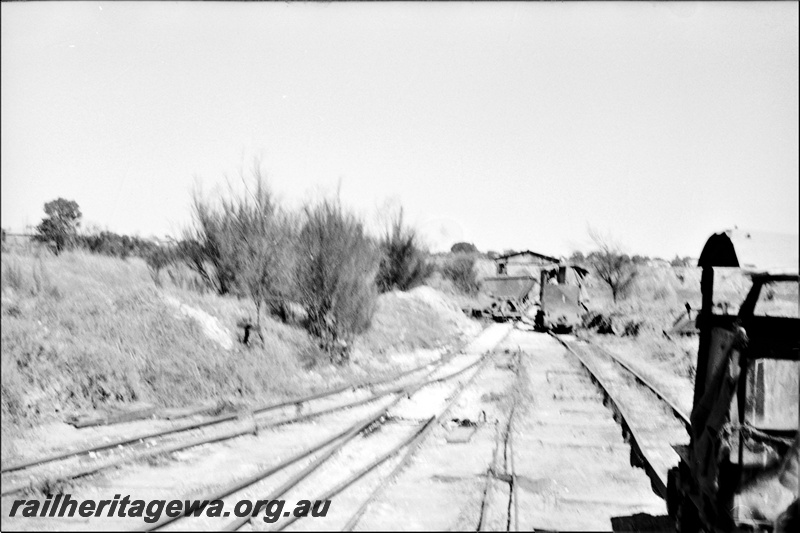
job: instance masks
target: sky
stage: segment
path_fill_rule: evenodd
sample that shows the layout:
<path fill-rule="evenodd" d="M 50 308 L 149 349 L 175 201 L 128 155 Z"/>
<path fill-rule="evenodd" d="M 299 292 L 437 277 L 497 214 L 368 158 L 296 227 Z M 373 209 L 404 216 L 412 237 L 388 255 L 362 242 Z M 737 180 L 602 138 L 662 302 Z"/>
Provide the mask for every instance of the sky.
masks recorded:
<path fill-rule="evenodd" d="M 697 256 L 710 233 L 733 227 L 793 234 L 798 232 L 798 2 L 630 3 L 375 3 L 2 2 L 2 94 L 0 180 L 2 227 L 17 232 L 42 220 L 44 203 L 61 196 L 79 202 L 86 225 L 142 236 L 177 235 L 189 221 L 192 188 L 214 194 L 259 162 L 273 189 L 290 206 L 334 193 L 368 221 L 380 216 L 388 205 L 400 205 L 434 251 L 460 241 L 474 242 L 480 250 L 530 249 L 553 256 L 592 248 L 588 228 L 611 237 L 631 253 L 662 257 Z"/>

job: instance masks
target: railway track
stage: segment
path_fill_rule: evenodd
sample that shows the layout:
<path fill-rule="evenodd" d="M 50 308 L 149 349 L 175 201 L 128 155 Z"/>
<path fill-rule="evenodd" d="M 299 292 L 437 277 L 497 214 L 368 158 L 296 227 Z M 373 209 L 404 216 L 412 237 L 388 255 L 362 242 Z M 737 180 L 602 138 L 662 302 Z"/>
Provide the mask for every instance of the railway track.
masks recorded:
<path fill-rule="evenodd" d="M 189 490 L 193 499 L 219 499 L 236 494 L 237 500 L 248 498 L 247 490 L 256 490 L 265 479 L 275 483 L 284 482 L 281 486 L 270 494 L 271 499 L 290 490 L 323 468 L 345 448 L 365 439 L 370 435 L 383 432 L 397 417 L 393 409 L 431 387 L 448 386 L 452 383 L 461 384 L 475 374 L 485 358 L 474 352 L 453 355 L 431 364 L 421 366 L 393 378 L 361 385 L 361 389 L 369 389 L 369 395 L 353 400 L 351 388 L 331 391 L 308 398 L 286 402 L 281 407 L 295 407 L 300 403 L 326 398 L 330 401 L 336 394 L 348 392 L 349 396 L 346 402 L 286 418 L 269 419 L 261 423 L 256 419 L 249 420 L 245 426 L 218 432 L 211 436 L 203 435 L 196 438 L 142 450 L 127 456 L 113 458 L 107 462 L 92 460 L 90 464 L 60 475 L 60 479 L 73 479 L 77 476 L 89 475 L 121 464 L 148 458 L 157 458 L 167 453 L 213 443 L 226 446 L 226 442 L 260 429 L 284 427 L 297 428 L 306 427 L 311 420 L 326 414 L 351 419 L 370 407 L 370 414 L 310 446 L 308 440 L 300 441 L 305 448 L 273 464 L 227 484 L 214 482 L 215 489 L 203 497 L 195 490 Z M 364 475 L 381 466 L 405 449 L 410 449 L 419 444 L 445 414 L 446 410 L 419 422 L 393 452 L 380 455 Z M 114 449 L 106 443 L 100 446 L 83 448 L 68 454 L 60 454 L 8 468 L 13 474 L 20 473 L 22 477 L 38 467 L 66 460 L 88 459 L 87 455 L 96 451 Z M 30 486 L 22 483 L 9 486 L 5 478 L 3 484 L 3 494 L 18 492 Z M 157 524 L 147 525 L 147 530 L 173 527 L 174 520 L 161 520 Z M 180 528 L 199 525 L 204 521 L 195 518 L 180 524 Z M 244 524 L 234 522 L 226 525 L 232 530 Z M 494 346 L 507 333 L 499 336 L 495 333 Z M 126 443 L 142 443 L 139 439 L 126 439 Z M 265 499 L 257 494 L 253 492 L 252 499 Z M 189 430 L 181 425 L 175 433 Z M 307 497 L 311 494 L 307 487 L 302 496 Z M 216 523 L 212 527 L 219 529 L 224 524 Z M 228 422 L 226 418 L 213 423 Z M 281 476 L 292 476 L 282 481 Z"/>
<path fill-rule="evenodd" d="M 178 424 L 168 428 L 114 439 L 110 441 L 91 444 L 71 450 L 58 452 L 8 465 L 2 465 L 3 480 L 1 496 L 7 496 L 42 486 L 70 481 L 126 464 L 203 445 L 222 442 L 270 428 L 307 421 L 329 414 L 372 403 L 402 391 L 427 378 L 446 366 L 454 354 L 448 353 L 440 359 L 382 379 L 337 388 L 305 397 L 260 406 L 247 413 L 234 413 Z"/>
<path fill-rule="evenodd" d="M 689 417 L 663 392 L 654 384 L 631 366 L 609 352 L 593 344 L 570 340 L 553 335 L 572 354 L 577 358 L 603 393 L 607 403 L 614 411 L 616 417 L 632 447 L 634 463 L 644 468 L 651 480 L 654 491 L 662 498 L 666 498 L 667 474 L 670 468 L 678 464 L 679 458 L 671 445 L 688 443 L 691 425 Z"/>
<path fill-rule="evenodd" d="M 517 527 L 515 517 L 518 506 L 515 467 L 519 454 L 513 427 L 519 407 L 518 385 L 523 382 L 519 351 L 514 349 L 514 343 L 506 339 L 492 362 L 488 364 L 465 391 L 449 416 L 451 422 L 431 429 L 433 435 L 412 454 L 407 454 L 399 464 L 385 474 L 385 482 L 376 487 L 360 505 L 356 514 L 344 524 L 343 530 L 378 530 L 387 528 L 409 530 L 489 530 L 506 531 Z M 307 529 L 329 529 L 323 521 L 311 521 Z M 339 522 L 332 528 L 340 529 Z"/>
<path fill-rule="evenodd" d="M 324 501 L 337 497 L 336 513 L 342 523 L 348 506 L 338 497 L 366 477 L 372 476 L 371 482 L 381 483 L 383 471 L 402 455 L 401 464 L 408 459 L 429 434 L 446 416 L 463 391 L 475 378 L 490 358 L 488 352 L 456 371 L 417 382 L 407 390 L 395 392 L 395 396 L 390 402 L 335 436 L 276 465 L 226 487 L 193 498 L 205 500 L 226 499 L 235 495 L 237 500 L 299 500 Z M 304 519 L 293 515 L 276 517 L 276 522 L 267 522 L 263 512 L 258 517 L 251 514 L 230 520 L 212 520 L 207 517 L 185 520 L 164 518 L 144 530 L 180 528 L 209 528 L 236 531 L 251 522 L 262 525 L 262 520 L 278 531 Z M 412 419 L 405 416 L 411 404 L 411 413 L 415 413 L 414 402 L 427 403 L 431 398 L 443 405 L 436 411 L 425 405 L 423 417 L 417 413 Z M 431 384 L 439 387 L 438 392 L 426 398 L 417 399 Z M 272 477 L 283 470 L 286 477 L 280 483 Z M 349 521 L 355 524 L 360 509 L 355 509 Z M 325 518 L 325 527 L 330 527 L 332 520 L 330 516 Z M 365 505 L 371 499 L 367 495 Z"/>
<path fill-rule="evenodd" d="M 522 364 L 522 352 L 518 350 L 515 354 L 514 362 L 516 377 L 511 406 L 505 423 L 498 426 L 495 449 L 492 455 L 492 462 L 487 472 L 476 530 L 481 531 L 503 530 L 508 531 L 518 531 L 519 513 L 517 476 L 514 466 L 515 452 L 514 448 L 513 425 L 521 394 L 521 388 L 525 386 L 522 380 L 524 373 L 520 371 Z"/>
<path fill-rule="evenodd" d="M 388 520 L 403 519 L 402 528 L 446 528 L 513 531 L 533 529 L 607 529 L 608 521 L 639 513 L 665 515 L 666 474 L 677 458 L 670 445 L 687 441 L 688 418 L 662 391 L 628 364 L 596 346 L 563 337 L 506 329 L 492 344 L 518 348 L 490 359 L 487 352 L 456 355 L 379 382 L 362 385 L 360 391 L 338 390 L 287 403 L 279 409 L 298 409 L 294 416 L 253 418 L 223 427 L 214 434 L 162 444 L 107 463 L 94 461 L 71 474 L 87 475 L 122 464 L 208 444 L 233 448 L 225 453 L 237 470 L 198 486 L 195 480 L 179 492 L 169 488 L 171 497 L 183 494 L 181 499 L 225 501 L 225 510 L 244 500 L 284 500 L 288 506 L 299 500 L 334 501 L 326 518 L 288 514 L 215 517 L 163 517 L 139 530 L 238 529 L 245 527 L 274 530 L 335 529 L 345 530 L 385 528 Z M 240 435 L 267 430 L 257 441 L 274 448 L 273 461 L 264 449 L 243 460 L 232 444 Z M 475 436 L 469 445 L 449 444 L 459 419 L 475 425 Z M 482 421 L 475 411 L 501 398 L 504 406 Z M 195 452 L 195 468 L 214 460 L 211 447 Z M 120 486 L 130 486 L 136 476 L 129 469 Z M 432 504 L 455 499 L 460 501 L 450 509 Z M 324 416 L 325 423 L 316 435 L 314 420 Z M 97 526 L 120 527 L 111 518 Z M 163 476 L 176 477 L 173 463 Z M 22 468 L 24 474 L 42 464 Z M 104 482 L 119 491 L 113 480 Z"/>

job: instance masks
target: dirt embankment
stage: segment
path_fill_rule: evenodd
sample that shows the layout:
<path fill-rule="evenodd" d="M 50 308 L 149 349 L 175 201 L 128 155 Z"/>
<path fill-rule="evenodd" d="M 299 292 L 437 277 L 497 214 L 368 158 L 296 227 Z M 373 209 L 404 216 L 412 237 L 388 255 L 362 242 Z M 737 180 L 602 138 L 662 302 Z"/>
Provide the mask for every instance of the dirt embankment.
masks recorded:
<path fill-rule="evenodd" d="M 479 327 L 463 315 L 449 297 L 426 286 L 407 293 L 389 293 L 380 297 L 371 329 L 356 342 L 354 363 L 341 367 L 329 364 L 306 331 L 265 317 L 263 323 L 264 342 L 245 347 L 240 341 L 241 330 L 236 323 L 253 312 L 246 301 L 171 287 L 157 289 L 141 259 L 123 260 L 74 252 L 59 256 L 6 253 L 2 254 L 2 396 L 3 432 L 65 419 L 68 414 L 121 406 L 133 402 L 146 402 L 165 407 L 179 407 L 212 401 L 236 404 L 290 397 L 409 368 L 476 332 Z"/>

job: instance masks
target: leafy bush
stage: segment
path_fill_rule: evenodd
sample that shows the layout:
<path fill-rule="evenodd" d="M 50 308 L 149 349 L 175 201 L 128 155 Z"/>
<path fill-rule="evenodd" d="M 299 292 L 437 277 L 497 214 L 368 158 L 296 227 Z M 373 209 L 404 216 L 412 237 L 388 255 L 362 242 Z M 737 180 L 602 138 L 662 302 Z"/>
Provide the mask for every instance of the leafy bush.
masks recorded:
<path fill-rule="evenodd" d="M 445 277 L 449 279 L 463 292 L 469 294 L 474 294 L 478 292 L 480 288 L 480 284 L 475 271 L 475 259 L 474 255 L 466 254 L 458 254 L 448 259 L 442 267 L 442 272 Z"/>
<path fill-rule="evenodd" d="M 379 259 L 376 246 L 365 233 L 363 225 L 352 213 L 346 212 L 337 199 L 324 201 L 317 205 L 305 208 L 305 220 L 298 237 L 297 252 L 299 260 L 296 266 L 296 287 L 299 303 L 305 308 L 307 315 L 305 322 L 306 329 L 319 340 L 322 348 L 335 360 L 346 360 L 354 336 L 366 330 L 374 313 L 377 294 L 375 281 Z"/>
<path fill-rule="evenodd" d="M 403 222 L 403 212 L 401 208 L 389 225 L 380 241 L 381 258 L 377 278 L 378 289 L 382 292 L 394 290 L 406 291 L 419 285 L 433 272 L 433 265 L 427 261 L 425 254 L 418 245 L 418 237 L 416 231 L 412 228 L 405 226 Z"/>
<path fill-rule="evenodd" d="M 87 250 L 93 253 L 126 259 L 131 256 L 136 256 L 146 258 L 160 247 L 151 241 L 135 236 L 121 235 L 108 231 L 101 231 L 80 235 L 76 235 L 73 240 L 78 246 Z"/>

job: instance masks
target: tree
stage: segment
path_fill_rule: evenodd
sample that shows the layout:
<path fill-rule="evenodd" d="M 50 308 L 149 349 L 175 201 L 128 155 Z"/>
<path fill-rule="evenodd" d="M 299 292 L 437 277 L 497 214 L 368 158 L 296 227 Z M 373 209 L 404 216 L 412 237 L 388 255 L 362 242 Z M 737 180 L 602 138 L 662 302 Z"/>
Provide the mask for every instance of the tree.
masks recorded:
<path fill-rule="evenodd" d="M 477 248 L 474 244 L 465 242 L 459 242 L 454 244 L 451 248 L 451 253 L 472 253 L 479 252 Z"/>
<path fill-rule="evenodd" d="M 628 255 L 623 253 L 620 245 L 615 242 L 609 237 L 603 236 L 596 231 L 589 229 L 590 236 L 597 246 L 596 250 L 589 254 L 588 258 L 592 263 L 595 274 L 610 287 L 614 302 L 626 295 L 637 275 L 637 270 L 636 266 Z"/>
<path fill-rule="evenodd" d="M 418 285 L 432 273 L 433 267 L 426 259 L 424 251 L 420 248 L 416 231 L 412 228 L 405 225 L 403 219 L 403 210 L 401 207 L 390 220 L 380 241 L 381 257 L 377 278 L 378 289 L 382 292 L 387 292 L 393 290 L 405 291 Z"/>
<path fill-rule="evenodd" d="M 570 262 L 580 265 L 586 261 L 586 257 L 584 255 L 581 251 L 574 251 L 571 255 L 569 259 Z"/>
<path fill-rule="evenodd" d="M 75 201 L 59 198 L 45 204 L 44 209 L 46 216 L 36 228 L 35 241 L 49 244 L 57 255 L 73 243 L 82 215 L 78 205 Z"/>

